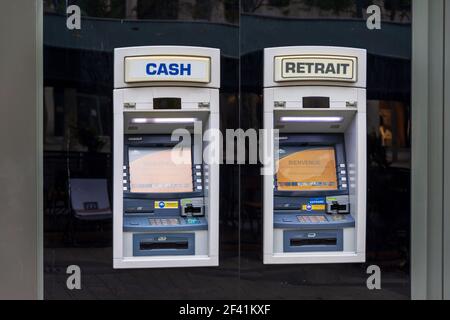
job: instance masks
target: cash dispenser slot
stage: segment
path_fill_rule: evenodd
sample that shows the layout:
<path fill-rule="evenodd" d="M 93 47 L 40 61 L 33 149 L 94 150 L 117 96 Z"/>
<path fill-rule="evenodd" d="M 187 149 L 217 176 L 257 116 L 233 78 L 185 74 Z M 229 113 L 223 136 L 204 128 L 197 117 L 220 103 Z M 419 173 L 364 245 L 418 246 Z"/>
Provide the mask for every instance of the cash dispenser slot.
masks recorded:
<path fill-rule="evenodd" d="M 188 234 L 133 234 L 133 252 L 134 256 L 155 256 L 178 255 L 195 255 L 195 235 L 193 232 Z"/>
<path fill-rule="evenodd" d="M 298 253 L 305 252 L 322 252 L 343 251 L 343 230 L 337 230 L 315 231 L 284 231 L 284 252 Z"/>
<path fill-rule="evenodd" d="M 331 238 L 311 239 L 300 239 L 292 238 L 294 239 L 290 239 L 290 246 L 293 247 L 315 246 L 319 245 L 322 246 L 322 245 L 329 246 L 336 246 L 337 242 L 337 238 Z"/>
<path fill-rule="evenodd" d="M 172 249 L 177 250 L 184 250 L 188 249 L 189 244 L 188 241 L 182 241 L 184 240 L 176 241 L 169 241 L 161 242 L 152 240 L 148 241 L 144 240 L 140 242 L 140 250 L 148 251 L 149 250 L 168 250 Z"/>

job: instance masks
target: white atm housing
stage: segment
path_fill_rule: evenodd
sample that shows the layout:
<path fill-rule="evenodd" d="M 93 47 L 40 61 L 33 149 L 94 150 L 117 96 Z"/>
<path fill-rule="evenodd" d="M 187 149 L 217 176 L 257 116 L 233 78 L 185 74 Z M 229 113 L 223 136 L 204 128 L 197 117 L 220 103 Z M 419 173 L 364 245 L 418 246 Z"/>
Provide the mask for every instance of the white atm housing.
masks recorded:
<path fill-rule="evenodd" d="M 297 155 L 308 150 L 335 150 L 336 182 L 311 181 L 307 182 L 297 181 L 281 182 L 279 174 L 264 176 L 264 264 L 273 264 L 365 263 L 366 231 L 366 51 L 361 49 L 334 47 L 308 47 L 282 47 L 265 49 L 264 58 L 264 129 L 279 129 L 279 147 L 275 149 L 275 162 L 281 164 L 281 154 Z"/>
<path fill-rule="evenodd" d="M 220 50 L 210 48 L 166 46 L 115 48 L 114 93 L 114 255 L 113 260 L 114 268 L 158 268 L 218 266 L 219 200 L 219 164 L 212 161 L 212 154 L 206 151 L 209 144 L 203 141 L 202 133 L 209 129 L 219 129 Z M 166 151 L 177 143 L 171 140 L 172 132 L 177 129 L 189 130 L 192 141 L 185 151 L 191 156 L 192 184 L 184 178 L 184 182 L 163 182 L 172 172 L 161 162 L 161 169 L 150 169 L 154 174 L 146 177 L 145 167 L 157 160 L 169 162 Z M 200 124 L 202 131 L 194 130 L 194 123 Z M 189 190 L 175 189 L 188 184 Z M 167 187 L 174 188 L 174 192 L 163 189 Z"/>

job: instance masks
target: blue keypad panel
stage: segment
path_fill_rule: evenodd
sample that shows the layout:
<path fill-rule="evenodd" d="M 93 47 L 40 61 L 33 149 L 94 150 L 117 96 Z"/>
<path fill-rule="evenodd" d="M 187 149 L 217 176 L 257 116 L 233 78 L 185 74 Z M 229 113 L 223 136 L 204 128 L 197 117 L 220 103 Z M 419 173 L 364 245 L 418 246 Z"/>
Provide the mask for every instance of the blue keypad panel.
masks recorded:
<path fill-rule="evenodd" d="M 278 213 L 274 215 L 274 228 L 281 229 L 306 229 L 321 228 L 321 230 L 327 229 L 346 228 L 351 228 L 355 226 L 355 222 L 354 218 L 350 215 L 338 215 L 316 214 L 309 214 L 287 213 Z"/>
<path fill-rule="evenodd" d="M 203 217 L 180 217 L 174 216 L 152 217 L 125 215 L 124 218 L 124 230 L 125 232 L 164 231 L 185 231 L 208 230 L 208 224 L 207 220 Z"/>

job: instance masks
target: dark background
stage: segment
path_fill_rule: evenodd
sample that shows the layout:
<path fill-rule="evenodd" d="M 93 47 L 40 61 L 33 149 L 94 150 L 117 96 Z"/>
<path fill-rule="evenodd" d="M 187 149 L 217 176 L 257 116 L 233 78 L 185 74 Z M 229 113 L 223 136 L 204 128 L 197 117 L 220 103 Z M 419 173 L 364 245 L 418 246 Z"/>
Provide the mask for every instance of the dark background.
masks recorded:
<path fill-rule="evenodd" d="M 351 0 L 113 0 L 55 1 L 47 0 L 44 4 L 45 157 L 44 161 L 45 215 L 44 227 L 45 247 L 45 299 L 379 299 L 410 299 L 410 150 L 411 112 L 410 107 L 411 83 L 411 3 L 406 0 L 367 1 Z M 69 178 L 99 178 L 107 180 L 110 194 L 112 189 L 112 129 L 113 49 L 120 46 L 189 45 L 220 48 L 222 53 L 221 128 L 260 128 L 262 124 L 263 47 L 301 45 L 328 45 L 367 48 L 368 54 L 368 176 L 367 263 L 346 265 L 312 265 L 266 266 L 262 265 L 262 180 L 258 166 L 221 165 L 220 244 L 220 268 L 112 270 L 112 220 L 92 221 L 78 221 L 70 210 Z M 69 31 L 66 27 L 65 7 L 77 3 L 82 9 L 82 29 Z M 382 30 L 367 30 L 365 8 L 374 2 L 382 8 Z M 366 267 L 374 263 L 382 269 L 382 291 L 369 291 L 366 286 Z M 66 268 L 70 265 L 80 265 L 82 272 L 82 290 L 69 291 L 66 286 Z M 381 132 L 391 132 L 383 138 Z"/>

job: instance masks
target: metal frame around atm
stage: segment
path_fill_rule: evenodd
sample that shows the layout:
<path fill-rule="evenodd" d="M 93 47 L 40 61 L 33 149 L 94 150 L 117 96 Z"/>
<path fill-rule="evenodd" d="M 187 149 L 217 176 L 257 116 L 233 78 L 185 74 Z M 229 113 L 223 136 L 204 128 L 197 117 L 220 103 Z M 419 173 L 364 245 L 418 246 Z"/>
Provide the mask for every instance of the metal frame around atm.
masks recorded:
<path fill-rule="evenodd" d="M 354 180 L 355 188 L 349 190 L 350 200 L 350 210 L 357 213 L 351 215 L 355 220 L 355 227 L 353 233 L 344 234 L 344 239 L 353 239 L 352 250 L 346 250 L 342 252 L 310 252 L 294 253 L 286 252 L 280 253 L 275 251 L 274 206 L 274 176 L 264 176 L 264 264 L 311 264 L 334 263 L 359 263 L 365 261 L 366 239 L 366 145 L 366 51 L 361 49 L 334 47 L 319 47 L 307 46 L 305 47 L 285 47 L 265 49 L 264 84 L 264 128 L 271 130 L 283 115 L 291 115 L 302 112 L 305 116 L 318 115 L 338 115 L 343 117 L 343 124 L 347 129 L 344 134 L 347 162 L 358 165 L 351 170 L 356 172 L 349 177 Z M 355 82 L 343 82 L 324 80 L 300 80 L 277 82 L 275 75 L 275 65 L 276 57 L 297 55 L 319 56 L 343 56 L 356 57 L 358 61 L 356 71 L 358 73 Z M 320 109 L 302 107 L 302 97 L 320 97 L 329 96 L 333 98 L 328 109 Z M 342 133 L 339 129 L 327 131 L 319 131 L 327 126 L 323 124 L 317 125 L 312 123 L 304 125 L 302 133 L 314 134 L 319 133 Z M 283 97 L 295 97 L 298 101 L 283 101 Z M 279 236 L 281 231 L 277 231 L 276 241 L 283 241 Z M 290 127 L 286 126 L 286 133 L 298 133 L 288 131 Z M 357 151 L 352 152 L 349 145 Z"/>
<path fill-rule="evenodd" d="M 129 117 L 146 115 L 150 117 L 177 117 L 177 113 L 181 117 L 188 115 L 203 120 L 202 124 L 205 130 L 214 128 L 218 130 L 220 125 L 219 104 L 220 72 L 220 50 L 211 48 L 172 46 L 151 46 L 149 47 L 136 47 L 115 49 L 115 57 L 114 124 L 114 227 L 113 260 L 114 268 L 122 269 L 127 268 L 161 268 L 184 267 L 205 267 L 218 266 L 219 260 L 219 250 L 219 163 L 211 161 L 214 155 L 202 152 L 208 157 L 207 166 L 204 170 L 208 175 L 206 185 L 203 191 L 205 198 L 205 212 L 208 225 L 207 230 L 191 231 L 182 232 L 186 235 L 195 232 L 195 238 L 189 243 L 195 243 L 196 249 L 201 245 L 200 254 L 189 251 L 186 255 L 125 256 L 125 246 L 128 253 L 133 245 L 132 233 L 124 231 L 123 201 L 126 191 L 123 187 L 125 135 L 129 130 L 124 128 L 124 121 Z M 125 70 L 124 63 L 125 57 L 166 56 L 166 55 L 188 57 L 209 57 L 211 64 L 209 69 L 210 79 L 209 83 L 179 82 L 137 82 L 127 83 L 124 78 Z M 175 110 L 164 110 L 153 108 L 153 98 L 181 98 L 181 108 Z M 147 135 L 137 130 L 137 135 Z M 127 233 L 127 240 L 123 239 Z M 164 134 L 169 132 L 160 132 Z"/>

